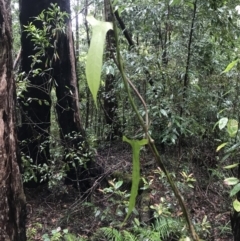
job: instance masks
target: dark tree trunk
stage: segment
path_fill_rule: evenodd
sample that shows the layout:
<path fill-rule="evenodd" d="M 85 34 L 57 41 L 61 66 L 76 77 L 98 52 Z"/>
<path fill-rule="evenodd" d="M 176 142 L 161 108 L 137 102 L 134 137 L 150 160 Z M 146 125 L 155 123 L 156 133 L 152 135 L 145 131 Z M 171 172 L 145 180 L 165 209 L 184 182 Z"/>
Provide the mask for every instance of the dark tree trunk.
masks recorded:
<path fill-rule="evenodd" d="M 66 20 L 66 33 L 59 34 L 56 45 L 59 58 L 55 62 L 53 66 L 54 72 L 53 77 L 57 84 L 56 88 L 57 102 L 56 108 L 60 130 L 60 134 L 65 150 L 65 154 L 64 161 L 68 163 L 70 169 L 67 174 L 66 184 L 72 184 L 83 192 L 85 192 L 91 185 L 89 177 L 92 173 L 90 169 L 94 164 L 89 154 L 89 148 L 87 143 L 85 134 L 80 117 L 79 97 L 78 90 L 78 85 L 76 73 L 76 66 L 74 46 L 71 24 L 70 18 Z M 70 14 L 70 2 L 61 0 L 57 2 L 62 10 Z M 85 182 L 81 180 L 86 179 Z M 84 165 L 87 169 L 83 167 Z"/>
<path fill-rule="evenodd" d="M 12 44 L 9 12 L 10 14 L 10 1 L 0 0 L 0 241 L 26 241 L 25 228 L 25 198 L 22 186 L 21 176 L 17 159 L 17 151 L 15 127 L 15 87 L 12 74 L 12 68 L 13 64 L 12 59 Z"/>
<path fill-rule="evenodd" d="M 240 239 L 240 212 L 237 212 L 235 209 L 234 211 L 231 215 L 231 221 L 232 231 L 234 239 L 234 241 L 239 241 Z M 238 172 L 237 177 L 240 178 L 240 165 L 238 167 Z M 239 193 L 238 191 L 237 196 L 238 201 L 240 201 L 240 191 Z M 240 162 L 238 163 L 240 164 Z"/>
<path fill-rule="evenodd" d="M 33 75 L 32 70 L 39 68 L 43 72 L 46 68 L 46 60 L 50 58 L 52 54 L 50 50 L 48 54 L 40 57 L 41 62 L 39 62 L 32 67 L 32 60 L 31 56 L 35 55 L 37 51 L 30 37 L 27 37 L 28 32 L 24 31 L 24 26 L 28 25 L 31 21 L 38 28 L 42 27 L 40 22 L 34 21 L 33 17 L 37 16 L 45 9 L 49 7 L 51 2 L 47 0 L 36 1 L 26 0 L 20 0 L 20 21 L 22 30 L 21 37 L 22 50 L 20 71 L 25 73 L 29 82 L 28 89 L 22 94 L 24 94 L 19 100 L 19 104 L 22 114 L 21 123 L 18 129 L 18 137 L 20 144 L 22 155 L 30 157 L 35 165 L 42 165 L 48 161 L 50 157 L 49 148 L 50 122 L 51 99 L 50 96 L 51 88 L 50 73 L 43 75 L 41 74 Z M 38 183 L 34 182 L 35 181 L 28 182 L 26 186 L 34 187 L 40 182 L 40 174 L 37 173 Z"/>
<path fill-rule="evenodd" d="M 108 140 L 112 140 L 122 135 L 121 131 L 121 127 L 117 113 L 118 105 L 116 93 L 114 86 L 115 78 L 112 74 L 110 74 L 110 73 L 106 75 L 105 85 L 104 102 L 104 111 L 106 123 L 107 124 L 111 127 L 110 131 L 108 134 L 107 138 Z M 114 35 L 112 30 L 109 30 L 107 34 L 107 49 L 106 60 L 112 59 L 112 55 L 115 51 L 115 44 Z M 113 21 L 113 16 L 111 12 L 109 0 L 104 0 L 105 16 L 105 20 L 110 22 Z"/>
<path fill-rule="evenodd" d="M 43 164 L 49 157 L 49 144 L 48 140 L 50 132 L 50 105 L 44 105 L 43 100 L 51 104 L 50 94 L 52 86 L 50 79 L 54 79 L 57 99 L 56 109 L 61 140 L 65 150 L 65 154 L 63 160 L 68 163 L 69 169 L 67 176 L 66 183 L 70 183 L 80 188 L 84 191 L 90 186 L 89 175 L 94 175 L 93 171 L 82 167 L 93 167 L 94 163 L 88 154 L 89 150 L 80 117 L 78 86 L 76 71 L 76 64 L 73 37 L 71 26 L 70 16 L 65 18 L 66 32 L 59 31 L 54 42 L 55 49 L 51 48 L 46 50 L 46 57 L 44 56 L 41 63 L 37 67 L 45 70 L 46 58 L 53 59 L 48 79 L 46 75 L 29 76 L 31 87 L 28 87 L 27 91 L 24 95 L 25 101 L 31 98 L 37 98 L 42 100 L 42 104 L 37 101 L 33 101 L 27 106 L 21 105 L 25 115 L 23 118 L 25 118 L 19 131 L 19 141 L 28 140 L 24 150 L 24 154 L 28 155 L 37 163 Z M 49 8 L 51 3 L 55 3 L 59 6 L 61 11 L 70 14 L 70 1 L 60 0 L 51 1 L 45 0 L 38 1 L 26 0 L 21 0 L 21 24 L 25 25 L 45 9 Z M 31 71 L 31 60 L 27 57 L 35 54 L 34 47 L 29 38 L 28 39 L 24 31 L 22 34 L 22 70 L 28 73 Z M 41 143 L 45 143 L 44 150 L 40 153 Z M 37 23 L 39 22 L 34 23 L 39 28 L 43 27 Z M 81 179 L 87 179 L 87 181 L 80 183 Z M 58 54 L 53 58 L 54 50 Z"/>

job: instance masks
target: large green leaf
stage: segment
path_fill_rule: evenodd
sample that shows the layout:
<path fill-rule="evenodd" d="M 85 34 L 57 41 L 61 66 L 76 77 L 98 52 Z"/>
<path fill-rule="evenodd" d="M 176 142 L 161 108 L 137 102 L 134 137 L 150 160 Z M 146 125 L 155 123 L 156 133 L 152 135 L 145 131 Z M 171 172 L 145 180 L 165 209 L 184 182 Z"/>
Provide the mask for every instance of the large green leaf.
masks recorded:
<path fill-rule="evenodd" d="M 90 45 L 87 57 L 86 70 L 86 72 L 87 82 L 91 92 L 96 105 L 97 105 L 97 93 L 99 89 L 100 85 L 101 76 L 102 62 L 104 46 L 105 41 L 108 30 L 113 29 L 112 23 L 108 22 L 104 22 L 96 20 L 93 16 L 87 16 L 87 21 L 91 24 L 92 28 L 92 36 Z"/>
<path fill-rule="evenodd" d="M 238 130 L 238 124 L 237 120 L 231 119 L 228 121 L 227 127 L 227 131 L 230 137 L 233 137 L 237 134 Z"/>
<path fill-rule="evenodd" d="M 123 137 L 123 141 L 127 142 L 131 145 L 132 149 L 133 157 L 132 155 L 133 162 L 132 181 L 131 193 L 129 203 L 128 212 L 126 217 L 124 221 L 125 222 L 128 218 L 132 211 L 135 206 L 136 199 L 138 192 L 139 183 L 140 179 L 140 164 L 139 157 L 141 146 L 145 145 L 149 142 L 148 141 L 147 139 L 137 140 L 130 140 L 124 136 Z"/>

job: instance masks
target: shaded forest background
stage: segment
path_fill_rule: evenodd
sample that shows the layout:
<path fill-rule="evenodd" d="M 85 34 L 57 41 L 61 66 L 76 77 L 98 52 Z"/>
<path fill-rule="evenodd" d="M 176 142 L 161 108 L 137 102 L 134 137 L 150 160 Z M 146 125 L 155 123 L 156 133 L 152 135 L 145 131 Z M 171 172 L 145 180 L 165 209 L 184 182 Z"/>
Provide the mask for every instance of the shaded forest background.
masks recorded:
<path fill-rule="evenodd" d="M 133 181 L 131 176 L 132 166 L 132 151 L 129 145 L 122 142 L 123 135 L 133 140 L 139 140 L 146 137 L 146 132 L 142 129 L 137 116 L 144 118 L 148 115 L 147 131 L 154 142 L 163 162 L 181 194 L 186 204 L 197 233 L 204 240 L 239 240 L 239 180 L 240 176 L 239 161 L 239 130 L 238 132 L 240 79 L 239 72 L 239 6 L 233 1 L 191 1 L 187 2 L 179 0 L 163 1 L 117 1 L 113 3 L 114 15 L 108 1 L 52 1 L 52 5 L 47 1 L 36 2 L 24 0 L 19 4 L 12 1 L 14 67 L 17 90 L 17 129 L 24 184 L 28 203 L 28 240 L 148 240 L 190 240 L 190 234 L 184 220 L 182 211 L 162 170 L 154 161 L 150 148 L 144 147 L 141 151 L 141 179 L 137 197 L 137 204 L 126 226 L 121 225 L 127 213 L 130 192 Z M 113 31 L 107 32 L 100 87 L 97 98 L 97 108 L 87 85 L 85 70 L 87 55 L 91 40 L 92 29 L 87 20 L 87 15 L 93 15 L 97 20 L 115 22 L 118 28 L 118 42 Z M 135 87 L 131 91 L 139 114 L 132 111 L 130 98 L 125 88 L 117 54 L 118 49 L 124 64 L 125 75 Z M 145 107 L 138 95 L 143 96 Z"/>

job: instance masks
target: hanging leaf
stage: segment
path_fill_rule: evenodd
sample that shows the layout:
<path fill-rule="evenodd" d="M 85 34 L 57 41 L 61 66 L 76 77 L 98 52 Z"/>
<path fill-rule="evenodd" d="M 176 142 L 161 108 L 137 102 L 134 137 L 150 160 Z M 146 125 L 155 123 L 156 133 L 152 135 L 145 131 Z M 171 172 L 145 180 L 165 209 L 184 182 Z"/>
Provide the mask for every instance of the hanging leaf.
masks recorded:
<path fill-rule="evenodd" d="M 233 61 L 229 64 L 228 65 L 226 68 L 221 74 L 229 72 L 238 62 L 239 60 L 238 59 Z"/>
<path fill-rule="evenodd" d="M 221 118 L 218 123 L 219 124 L 219 128 L 220 130 L 224 128 L 227 124 L 228 122 L 228 118 L 224 117 L 225 118 Z"/>
<path fill-rule="evenodd" d="M 236 120 L 232 119 L 230 119 L 227 124 L 227 131 L 230 137 L 233 137 L 237 134 L 238 130 L 238 122 Z"/>
<path fill-rule="evenodd" d="M 228 145 L 228 142 L 224 142 L 226 143 L 223 143 L 217 147 L 216 152 L 217 152 L 223 148 L 227 143 Z"/>
<path fill-rule="evenodd" d="M 234 186 L 232 190 L 230 192 L 230 197 L 231 197 L 237 194 L 240 190 L 240 183 L 238 183 L 238 184 Z"/>
<path fill-rule="evenodd" d="M 114 28 L 113 27 L 112 23 L 108 22 L 104 22 L 96 20 L 93 16 L 87 16 L 87 21 L 91 24 L 92 28 L 92 36 L 90 45 L 87 57 L 86 68 L 86 73 L 87 81 L 88 85 L 93 97 L 94 101 L 97 107 L 97 93 L 99 89 L 100 85 L 101 76 L 102 62 L 104 46 L 107 31 Z"/>
<path fill-rule="evenodd" d="M 231 178 L 226 178 L 224 181 L 225 184 L 228 185 L 236 185 L 239 181 L 239 179 L 234 177 L 229 177 Z"/>
<path fill-rule="evenodd" d="M 236 199 L 233 203 L 233 208 L 238 212 L 240 212 L 240 202 Z"/>
<path fill-rule="evenodd" d="M 128 212 L 126 217 L 123 223 L 127 220 L 133 210 L 135 206 L 136 199 L 138 192 L 140 177 L 140 166 L 139 157 L 141 146 L 147 145 L 148 141 L 147 139 L 137 140 L 130 140 L 124 136 L 123 135 L 123 140 L 131 145 L 132 149 L 133 157 L 132 155 L 133 162 L 132 181 L 131 193 L 129 203 Z"/>

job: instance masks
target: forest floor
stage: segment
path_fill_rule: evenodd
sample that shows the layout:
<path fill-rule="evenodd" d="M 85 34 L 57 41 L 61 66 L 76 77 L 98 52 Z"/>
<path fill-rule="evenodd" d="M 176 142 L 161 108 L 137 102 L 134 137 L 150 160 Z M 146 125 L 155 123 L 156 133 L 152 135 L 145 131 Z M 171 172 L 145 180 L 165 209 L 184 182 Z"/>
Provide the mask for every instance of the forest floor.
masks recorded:
<path fill-rule="evenodd" d="M 45 186 L 40 187 L 36 189 L 25 189 L 27 200 L 27 229 L 28 241 L 37 241 L 44 240 L 41 235 L 51 235 L 52 230 L 60 230 L 68 229 L 69 232 L 80 236 L 90 237 L 101 227 L 116 227 L 124 220 L 125 214 L 126 192 L 130 194 L 131 178 L 131 166 L 132 158 L 131 149 L 125 144 L 110 146 L 98 151 L 97 159 L 102 165 L 109 181 L 114 180 L 107 193 L 102 191 L 107 186 L 95 185 L 91 192 L 91 198 L 83 200 L 79 197 L 79 192 L 70 186 L 65 186 L 60 181 L 58 186 L 50 189 Z M 231 201 L 229 197 L 229 191 L 228 187 L 224 186 L 222 177 L 216 169 L 211 169 L 211 174 L 207 167 L 186 158 L 177 158 L 175 154 L 170 156 L 165 154 L 164 161 L 169 171 L 172 175 L 186 203 L 193 222 L 197 225 L 197 231 L 203 240 L 208 241 L 228 241 L 232 240 L 230 220 L 230 213 Z M 178 204 L 161 170 L 157 168 L 150 153 L 146 150 L 141 152 L 141 173 L 149 187 L 146 192 L 148 197 L 147 204 L 142 201 L 137 202 L 136 209 L 138 213 L 132 215 L 128 223 L 128 228 L 134 223 L 134 218 L 149 225 L 153 219 L 153 215 L 157 214 L 179 218 L 183 216 Z M 143 214 L 144 204 L 153 209 L 147 215 Z M 116 183 L 123 178 L 123 185 L 118 188 Z M 167 241 L 176 240 L 168 238 Z M 156 208 L 161 206 L 161 210 Z"/>

